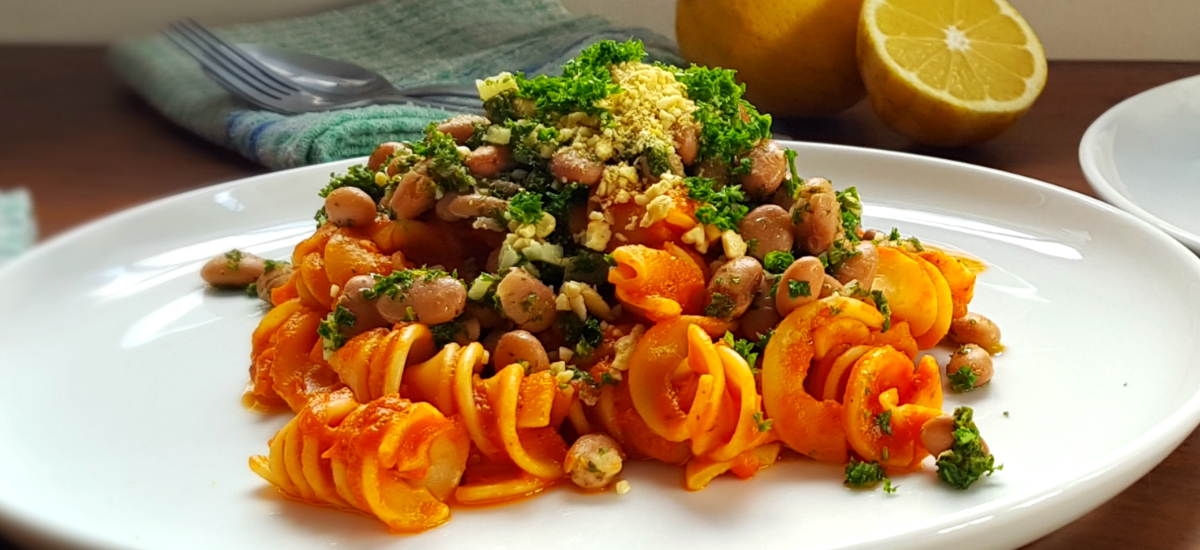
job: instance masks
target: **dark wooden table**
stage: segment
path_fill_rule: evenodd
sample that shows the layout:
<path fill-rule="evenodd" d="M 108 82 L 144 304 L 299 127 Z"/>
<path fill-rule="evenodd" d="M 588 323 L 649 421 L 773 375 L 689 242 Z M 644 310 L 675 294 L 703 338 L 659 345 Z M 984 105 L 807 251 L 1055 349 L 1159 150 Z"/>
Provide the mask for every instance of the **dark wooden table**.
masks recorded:
<path fill-rule="evenodd" d="M 266 170 L 172 125 L 123 87 L 107 66 L 100 48 L 0 46 L 0 189 L 27 187 L 33 194 L 42 239 L 82 223 L 149 200 L 224 181 L 261 173 Z M 836 117 L 820 121 L 778 121 L 776 129 L 799 139 L 914 152 L 987 166 L 1035 178 L 1094 196 L 1079 167 L 1076 148 L 1090 122 L 1121 100 L 1158 85 L 1200 73 L 1199 63 L 1051 62 L 1049 81 L 1039 102 L 1010 132 L 982 146 L 954 150 L 919 147 L 887 130 L 873 116 L 865 103 Z M 1026 547 L 1038 550 L 1069 549 L 1111 550 L 1131 548 L 1171 550 L 1200 547 L 1200 434 L 1198 430 L 1153 471 L 1123 493 L 1072 524 Z M 0 540 L 0 550 L 11 547 Z"/>

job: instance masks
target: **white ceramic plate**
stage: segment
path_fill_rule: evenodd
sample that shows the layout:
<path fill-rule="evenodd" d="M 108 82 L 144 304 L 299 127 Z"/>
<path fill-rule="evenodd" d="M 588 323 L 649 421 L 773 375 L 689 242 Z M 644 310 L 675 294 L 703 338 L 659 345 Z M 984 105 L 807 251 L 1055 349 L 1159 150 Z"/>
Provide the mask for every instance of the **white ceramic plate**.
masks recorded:
<path fill-rule="evenodd" d="M 898 478 L 898 494 L 846 489 L 839 468 L 801 460 L 783 463 L 746 482 L 723 477 L 698 494 L 682 490 L 680 469 L 640 462 L 627 468 L 633 491 L 589 496 L 562 488 L 520 503 L 481 509 L 457 509 L 448 525 L 415 537 L 389 534 L 375 519 L 283 500 L 247 468 L 248 456 L 267 452 L 266 442 L 287 418 L 245 412 L 238 401 L 247 376 L 250 333 L 263 313 L 254 299 L 206 290 L 197 275 L 204 260 L 235 247 L 268 257 L 287 257 L 293 244 L 314 229 L 310 216 L 320 204 L 314 193 L 342 163 L 289 171 L 208 188 L 147 205 L 84 227 L 39 248 L 0 273 L 0 523 L 9 535 L 40 543 L 49 538 L 75 547 L 180 550 L 379 548 L 687 548 L 997 548 L 1015 548 L 1071 521 L 1127 487 L 1165 457 L 1200 422 L 1200 338 L 1200 260 L 1158 230 L 1105 204 L 1039 182 L 991 170 L 910 155 L 832 146 L 796 144 L 804 174 L 830 176 L 838 187 L 857 185 L 866 201 L 866 225 L 920 236 L 924 241 L 968 250 L 993 264 L 980 278 L 973 308 L 999 322 L 1010 350 L 997 361 L 994 384 L 970 395 L 948 394 L 946 408 L 967 403 L 1005 470 L 962 493 L 939 483 L 931 470 Z"/>
<path fill-rule="evenodd" d="M 1098 118 L 1088 129 L 1080 144 L 1080 161 L 1086 177 L 1100 196 L 1112 204 L 1160 227 L 1200 254 L 1200 119 L 1200 75 L 1155 88 L 1123 101 Z"/>

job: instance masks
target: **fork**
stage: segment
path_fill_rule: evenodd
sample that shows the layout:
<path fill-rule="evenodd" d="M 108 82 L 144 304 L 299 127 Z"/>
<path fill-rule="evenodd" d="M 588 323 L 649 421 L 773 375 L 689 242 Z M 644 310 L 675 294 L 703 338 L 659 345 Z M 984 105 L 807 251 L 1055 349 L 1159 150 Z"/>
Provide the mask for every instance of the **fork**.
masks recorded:
<path fill-rule="evenodd" d="M 232 94 L 264 109 L 287 114 L 315 112 L 366 106 L 376 104 L 403 104 L 459 112 L 482 113 L 477 107 L 441 100 L 414 97 L 394 88 L 353 95 L 335 94 L 323 94 L 303 87 L 281 75 L 241 49 L 221 39 L 202 26 L 190 20 L 171 25 L 164 33 L 174 43 L 199 62 L 207 75 Z"/>

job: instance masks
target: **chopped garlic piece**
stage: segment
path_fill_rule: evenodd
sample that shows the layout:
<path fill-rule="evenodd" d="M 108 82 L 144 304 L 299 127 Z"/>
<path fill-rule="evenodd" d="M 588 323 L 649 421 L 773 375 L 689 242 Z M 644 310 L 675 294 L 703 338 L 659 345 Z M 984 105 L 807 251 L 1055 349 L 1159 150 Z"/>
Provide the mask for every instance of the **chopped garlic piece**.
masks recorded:
<path fill-rule="evenodd" d="M 670 196 L 664 195 L 659 195 L 649 202 L 646 206 L 646 213 L 639 225 L 642 227 L 649 227 L 655 223 L 664 219 L 669 215 L 675 203 Z"/>
<path fill-rule="evenodd" d="M 583 284 L 575 281 L 568 281 L 563 283 L 560 290 L 560 294 L 556 298 L 556 309 L 560 311 L 572 311 L 582 320 L 586 320 L 587 312 L 583 294 Z"/>
<path fill-rule="evenodd" d="M 482 101 L 486 101 L 499 94 L 512 90 L 517 90 L 519 87 L 516 80 L 510 72 L 502 72 L 495 76 L 484 80 L 476 80 L 476 85 Z"/>
<path fill-rule="evenodd" d="M 559 356 L 563 361 L 567 361 L 571 360 L 574 356 L 575 351 L 570 348 L 560 346 L 559 350 Z"/>
<path fill-rule="evenodd" d="M 683 234 L 681 238 L 682 242 L 686 244 L 692 244 L 700 254 L 705 254 L 708 252 L 708 241 L 705 236 L 705 230 L 704 226 L 698 224 Z"/>
<path fill-rule="evenodd" d="M 602 252 L 605 250 L 613 234 L 610 225 L 602 219 L 598 220 L 592 219 L 588 224 L 583 245 L 588 248 L 595 251 Z"/>
<path fill-rule="evenodd" d="M 615 490 L 618 495 L 623 495 L 628 493 L 631 489 L 630 483 L 626 480 L 619 480 L 615 485 Z"/>
<path fill-rule="evenodd" d="M 639 340 L 645 332 L 645 327 L 640 324 L 634 326 L 629 335 L 621 337 L 614 345 L 615 352 L 612 367 L 617 370 L 622 371 L 628 370 L 629 362 Z"/>
<path fill-rule="evenodd" d="M 584 284 L 582 291 L 582 296 L 588 311 L 600 318 L 606 320 L 613 319 L 612 310 L 593 286 Z"/>
<path fill-rule="evenodd" d="M 482 139 L 486 142 L 499 145 L 506 145 L 510 143 L 511 139 L 511 129 L 498 125 L 492 125 L 487 128 Z"/>
<path fill-rule="evenodd" d="M 747 253 L 748 247 L 746 243 L 740 235 L 736 231 L 728 230 L 721 234 L 722 243 L 726 256 L 731 260 L 739 258 L 743 256 Z"/>

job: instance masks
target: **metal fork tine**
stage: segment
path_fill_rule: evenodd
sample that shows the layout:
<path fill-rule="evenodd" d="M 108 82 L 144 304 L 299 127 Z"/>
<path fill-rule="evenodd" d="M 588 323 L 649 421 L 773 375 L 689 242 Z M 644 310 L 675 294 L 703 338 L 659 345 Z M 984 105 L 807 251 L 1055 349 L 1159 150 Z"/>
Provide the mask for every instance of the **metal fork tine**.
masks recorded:
<path fill-rule="evenodd" d="M 240 61 L 261 75 L 264 79 L 279 85 L 289 91 L 299 91 L 300 88 L 290 81 L 282 77 L 255 58 L 249 55 L 236 46 L 217 36 L 204 26 L 189 18 L 184 20 L 183 24 L 189 27 L 208 43 L 217 46 L 221 50 L 237 58 L 232 61 Z"/>
<path fill-rule="evenodd" d="M 210 57 L 205 51 L 194 44 L 189 37 L 174 31 L 163 31 L 166 36 L 208 70 L 215 80 L 232 93 L 260 105 L 265 106 L 277 101 L 281 96 L 274 92 L 261 89 L 253 83 L 246 80 Z"/>
<path fill-rule="evenodd" d="M 257 76 L 254 71 L 238 63 L 237 59 L 226 54 L 218 46 L 206 41 L 195 31 L 178 23 L 172 23 L 169 28 L 188 41 L 204 53 L 211 63 L 220 64 L 230 75 L 236 75 L 236 79 L 254 87 L 254 88 L 277 98 L 283 97 L 293 92 L 293 90 L 276 85 Z"/>

